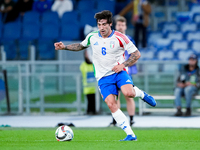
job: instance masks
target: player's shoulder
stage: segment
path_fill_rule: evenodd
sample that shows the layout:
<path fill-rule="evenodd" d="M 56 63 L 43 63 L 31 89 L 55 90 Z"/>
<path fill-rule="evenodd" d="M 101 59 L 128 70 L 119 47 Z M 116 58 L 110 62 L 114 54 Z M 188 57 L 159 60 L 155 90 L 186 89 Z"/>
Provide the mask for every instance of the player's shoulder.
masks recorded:
<path fill-rule="evenodd" d="M 131 36 L 127 35 L 125 35 L 129 38 L 130 42 L 131 40 L 134 45 L 135 43 L 135 41 Z"/>
<path fill-rule="evenodd" d="M 98 30 L 90 32 L 94 34 L 96 33 L 97 35 L 98 31 Z"/>
<path fill-rule="evenodd" d="M 89 33 L 86 37 L 87 38 L 91 38 L 93 36 L 97 36 L 98 35 L 98 31 L 93 31 Z"/>
<path fill-rule="evenodd" d="M 93 31 L 88 34 L 89 35 L 98 35 L 98 29 L 97 31 Z"/>
<path fill-rule="evenodd" d="M 115 31 L 114 35 L 118 38 L 119 38 L 125 41 L 126 44 L 128 44 L 130 40 L 129 39 L 126 35 L 120 32 L 116 31 Z"/>

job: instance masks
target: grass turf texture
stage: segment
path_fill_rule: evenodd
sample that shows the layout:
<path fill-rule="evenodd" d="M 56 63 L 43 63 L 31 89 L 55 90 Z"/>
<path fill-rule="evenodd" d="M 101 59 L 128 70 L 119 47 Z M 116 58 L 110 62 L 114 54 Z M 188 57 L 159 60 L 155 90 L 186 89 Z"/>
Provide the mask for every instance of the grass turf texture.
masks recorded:
<path fill-rule="evenodd" d="M 115 150 L 125 150 L 134 149 L 145 150 L 149 149 L 154 150 L 181 150 L 190 149 L 195 150 L 199 149 L 200 145 L 200 130 L 198 129 L 144 129 L 139 128 L 133 129 L 138 138 L 138 141 L 131 141 L 121 142 L 118 140 L 125 138 L 125 133 L 119 128 L 72 128 L 74 132 L 74 139 L 69 142 L 60 142 L 56 141 L 55 136 L 55 132 L 56 128 L 0 128 L 0 149 L 3 150 L 60 150 L 64 149 L 79 150 Z"/>

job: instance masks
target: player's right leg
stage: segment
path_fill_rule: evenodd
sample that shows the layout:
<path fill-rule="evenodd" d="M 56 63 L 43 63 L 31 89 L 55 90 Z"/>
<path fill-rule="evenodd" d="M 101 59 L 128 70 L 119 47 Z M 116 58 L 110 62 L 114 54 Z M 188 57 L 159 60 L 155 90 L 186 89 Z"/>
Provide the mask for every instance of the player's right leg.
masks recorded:
<path fill-rule="evenodd" d="M 109 125 L 109 127 L 115 127 L 117 124 L 116 120 L 112 117 L 112 121 Z M 116 100 L 118 108 L 120 109 L 120 91 L 118 91 L 117 102 Z"/>
<path fill-rule="evenodd" d="M 130 125 L 131 127 L 134 123 L 133 118 L 135 114 L 135 103 L 133 99 L 134 98 L 125 97 L 127 104 L 127 110 L 130 117 Z"/>

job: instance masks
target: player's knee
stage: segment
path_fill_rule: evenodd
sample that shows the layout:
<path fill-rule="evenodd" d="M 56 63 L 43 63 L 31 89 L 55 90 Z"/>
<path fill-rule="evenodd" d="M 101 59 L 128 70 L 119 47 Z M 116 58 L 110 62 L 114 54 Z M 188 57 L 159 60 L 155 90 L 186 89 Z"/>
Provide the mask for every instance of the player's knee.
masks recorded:
<path fill-rule="evenodd" d="M 124 96 L 129 97 L 135 97 L 135 92 L 131 91 L 126 91 L 125 93 L 124 91 Z"/>
<path fill-rule="evenodd" d="M 111 111 L 111 112 L 115 112 L 118 108 L 116 103 L 111 102 L 107 102 L 107 105 Z"/>
<path fill-rule="evenodd" d="M 114 103 L 110 102 L 108 103 L 107 104 L 110 109 L 112 109 L 114 107 Z"/>

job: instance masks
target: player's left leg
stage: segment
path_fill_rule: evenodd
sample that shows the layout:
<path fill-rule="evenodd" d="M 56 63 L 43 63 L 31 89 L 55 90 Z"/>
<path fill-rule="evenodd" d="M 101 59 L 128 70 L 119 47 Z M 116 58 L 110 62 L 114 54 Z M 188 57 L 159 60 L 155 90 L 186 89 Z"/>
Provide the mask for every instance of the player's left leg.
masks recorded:
<path fill-rule="evenodd" d="M 143 98 L 141 99 L 150 105 L 154 107 L 156 106 L 156 102 L 154 98 L 153 97 L 149 95 L 145 92 L 141 90 L 135 86 L 134 85 L 134 88 L 132 84 L 124 84 L 126 85 L 122 85 L 121 88 L 122 92 L 125 96 L 135 98 L 133 97 L 138 97 Z"/>
<path fill-rule="evenodd" d="M 129 75 L 124 71 L 120 71 L 122 72 L 118 73 L 117 80 L 118 80 L 117 85 L 121 90 L 124 95 L 124 96 L 132 98 L 136 97 L 140 97 L 144 101 L 150 105 L 154 107 L 156 106 L 156 102 L 154 98 L 146 93 L 135 86 L 134 87 L 133 82 Z"/>

